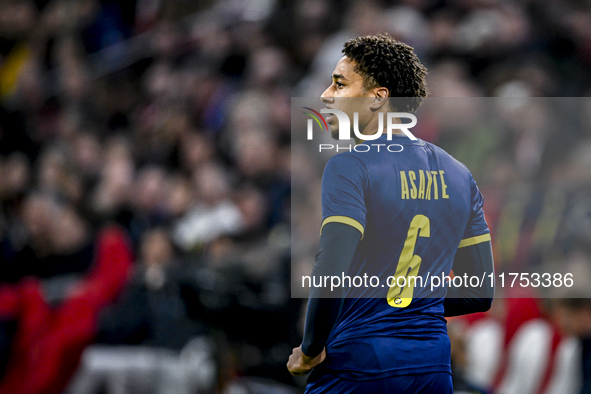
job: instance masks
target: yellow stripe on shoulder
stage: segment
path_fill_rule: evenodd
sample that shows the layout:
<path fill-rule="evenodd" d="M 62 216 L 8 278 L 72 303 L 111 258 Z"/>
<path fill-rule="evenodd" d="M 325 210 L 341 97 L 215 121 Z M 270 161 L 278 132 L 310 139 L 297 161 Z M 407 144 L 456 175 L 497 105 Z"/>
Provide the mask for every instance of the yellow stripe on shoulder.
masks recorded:
<path fill-rule="evenodd" d="M 468 238 L 462 240 L 460 243 L 458 248 L 466 247 L 469 246 L 488 241 L 492 240 L 491 239 L 490 233 L 486 233 L 481 235 Z"/>
<path fill-rule="evenodd" d="M 346 224 L 351 226 L 355 228 L 361 232 L 361 239 L 363 239 L 364 229 L 362 225 L 357 221 L 356 220 L 349 217 L 343 216 L 330 216 L 325 219 L 322 223 L 321 229 L 320 230 L 320 234 L 322 234 L 322 228 L 327 224 L 332 222 L 336 222 Z"/>

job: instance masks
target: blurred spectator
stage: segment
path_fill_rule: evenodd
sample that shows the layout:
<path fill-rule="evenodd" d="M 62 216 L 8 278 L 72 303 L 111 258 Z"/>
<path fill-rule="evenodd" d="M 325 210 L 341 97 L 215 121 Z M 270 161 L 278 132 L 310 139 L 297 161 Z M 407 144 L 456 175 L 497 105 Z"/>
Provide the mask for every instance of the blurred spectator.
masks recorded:
<path fill-rule="evenodd" d="M 69 388 L 72 393 L 94 393 L 106 385 L 108 393 L 131 393 L 140 391 L 146 393 L 166 393 L 172 391 L 180 393 L 210 392 L 215 383 L 216 373 L 212 341 L 203 336 L 207 331 L 206 327 L 189 316 L 189 308 L 196 309 L 192 304 L 198 301 L 194 298 L 186 299 L 186 293 L 195 294 L 193 280 L 183 271 L 172 243 L 167 233 L 161 228 L 157 227 L 144 232 L 139 247 L 139 258 L 130 283 L 117 303 L 103 312 L 98 325 L 97 345 L 87 349 L 84 354 L 81 369 Z M 134 347 L 123 347 L 123 345 L 137 345 Z"/>
<path fill-rule="evenodd" d="M 580 342 L 581 351 L 577 353 L 579 363 L 577 370 L 581 366 L 580 370 L 582 377 L 582 383 L 580 389 L 577 393 L 584 394 L 591 393 L 591 306 L 588 297 L 584 294 L 580 294 L 581 298 L 568 298 L 560 299 L 555 301 L 555 314 L 556 320 L 560 328 L 567 334 L 577 338 Z"/>
<path fill-rule="evenodd" d="M 204 332 L 204 327 L 191 320 L 188 315 L 186 302 L 183 298 L 183 276 L 170 239 L 163 229 L 155 228 L 146 232 L 141 238 L 139 261 L 130 284 L 119 302 L 102 316 L 98 342 L 108 344 L 142 344 L 155 347 L 161 347 L 179 350 L 193 337 Z"/>
<path fill-rule="evenodd" d="M 238 208 L 230 199 L 230 181 L 227 174 L 219 165 L 209 164 L 196 171 L 194 178 L 197 202 L 185 217 L 181 218 L 174 231 L 174 239 L 183 249 L 187 250 L 212 241 L 222 235 L 238 233 L 243 227 L 243 218 Z"/>
<path fill-rule="evenodd" d="M 470 315 L 452 320 L 449 324 L 456 330 L 462 330 L 466 349 L 465 379 L 495 393 L 578 393 L 581 377 L 578 355 L 580 350 L 579 345 L 572 338 L 559 331 L 553 321 L 554 309 L 543 310 L 539 299 L 526 298 L 528 293 L 522 293 L 523 298 L 496 299 L 491 313 Z"/>
<path fill-rule="evenodd" d="M 454 393 L 460 394 L 465 393 L 481 394 L 486 392 L 483 388 L 477 387 L 475 384 L 468 381 L 465 376 L 465 369 L 468 364 L 467 356 L 465 347 L 466 345 L 463 336 L 464 328 L 457 324 L 449 323 L 448 326 L 448 334 L 450 338 L 451 348 L 451 359 L 452 371 L 453 387 Z"/>
<path fill-rule="evenodd" d="M 16 328 L 11 339 L 10 352 L 4 373 L 0 382 L 0 393 L 32 393 L 61 392 L 76 369 L 81 355 L 86 346 L 92 342 L 97 332 L 96 322 L 100 311 L 114 301 L 126 282 L 131 261 L 131 252 L 123 232 L 116 228 L 107 228 L 98 236 L 92 269 L 78 280 L 58 283 L 57 290 L 54 282 L 41 282 L 37 279 L 25 279 L 11 285 L 5 284 L 0 287 L 0 318 L 3 322 L 16 320 Z M 56 247 L 68 249 L 72 246 L 67 240 L 57 237 Z M 68 226 L 74 225 L 71 221 Z"/>

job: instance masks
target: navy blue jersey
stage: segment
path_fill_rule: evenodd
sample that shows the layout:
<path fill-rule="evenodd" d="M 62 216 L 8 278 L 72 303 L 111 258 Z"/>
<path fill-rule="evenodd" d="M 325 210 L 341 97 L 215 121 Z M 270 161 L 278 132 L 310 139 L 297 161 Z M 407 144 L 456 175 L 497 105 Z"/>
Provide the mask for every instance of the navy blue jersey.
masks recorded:
<path fill-rule="evenodd" d="M 482 207 L 483 199 L 468 169 L 439 147 L 421 140 L 414 141 L 404 136 L 394 136 L 388 141 L 385 135 L 379 139 L 359 144 L 356 151 L 340 153 L 331 158 L 325 168 L 322 183 L 323 226 L 331 222 L 341 222 L 359 229 L 362 235 L 348 273 L 350 277 L 380 277 L 379 284 L 347 287 L 339 316 L 327 341 L 327 359 L 320 367 L 347 379 L 374 379 L 383 377 L 430 372 L 451 372 L 449 340 L 443 315 L 444 287 L 430 288 L 431 276 L 449 275 L 457 248 L 491 240 Z M 385 279 L 390 276 L 407 278 L 400 286 Z M 392 152 L 385 149 L 393 143 L 401 146 L 391 147 Z"/>

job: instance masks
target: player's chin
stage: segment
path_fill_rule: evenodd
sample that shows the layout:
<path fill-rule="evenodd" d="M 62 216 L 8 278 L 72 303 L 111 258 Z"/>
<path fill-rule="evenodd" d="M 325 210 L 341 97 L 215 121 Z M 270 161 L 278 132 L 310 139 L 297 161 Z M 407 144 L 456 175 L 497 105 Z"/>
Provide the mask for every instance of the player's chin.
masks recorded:
<path fill-rule="evenodd" d="M 291 372 L 290 370 L 290 372 L 292 376 L 296 376 L 297 377 L 306 375 L 309 371 L 303 372 Z"/>
<path fill-rule="evenodd" d="M 330 127 L 331 135 L 332 139 L 337 140 L 339 140 L 339 131 L 338 126 L 334 125 L 335 126 L 331 125 L 328 127 Z"/>

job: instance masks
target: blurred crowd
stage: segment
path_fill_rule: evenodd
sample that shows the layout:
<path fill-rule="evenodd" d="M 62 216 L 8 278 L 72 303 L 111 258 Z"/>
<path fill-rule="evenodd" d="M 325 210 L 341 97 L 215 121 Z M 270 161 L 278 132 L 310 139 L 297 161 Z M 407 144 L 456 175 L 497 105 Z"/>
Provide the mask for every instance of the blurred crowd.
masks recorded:
<path fill-rule="evenodd" d="M 291 224 L 303 234 L 295 252 L 316 249 L 319 223 L 313 213 L 291 205 L 292 182 L 317 182 L 319 174 L 291 144 L 290 97 L 317 97 L 325 88 L 346 38 L 385 31 L 413 46 L 429 70 L 428 86 L 433 97 L 496 96 L 501 97 L 586 96 L 591 90 L 591 10 L 585 1 L 540 0 L 495 2 L 488 0 L 292 0 L 130 0 L 8 0 L 0 2 L 0 281 L 0 393 L 231 392 L 292 392 L 305 381 L 290 377 L 284 364 L 300 337 L 302 299 L 290 298 Z M 571 123 L 554 122 L 541 101 L 524 105 L 526 125 L 508 109 L 502 126 L 490 122 L 474 131 L 474 118 L 460 116 L 450 125 L 435 116 L 417 135 L 442 146 L 469 166 L 484 192 L 493 233 L 499 240 L 499 265 L 522 261 L 532 264 L 569 260 L 586 274 L 591 238 L 588 201 L 591 101 L 572 102 Z"/>

